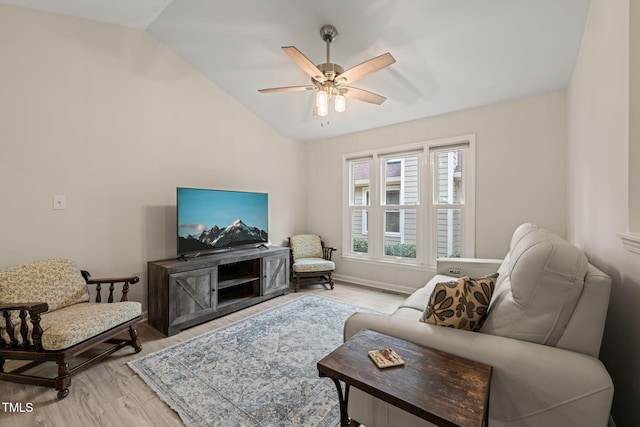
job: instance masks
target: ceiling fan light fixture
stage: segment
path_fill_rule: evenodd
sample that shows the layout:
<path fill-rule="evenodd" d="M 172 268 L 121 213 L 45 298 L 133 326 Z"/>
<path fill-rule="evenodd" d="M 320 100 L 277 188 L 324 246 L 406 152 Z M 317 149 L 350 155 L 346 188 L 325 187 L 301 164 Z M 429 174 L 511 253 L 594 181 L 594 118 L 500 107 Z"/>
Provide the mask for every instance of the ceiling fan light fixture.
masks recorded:
<path fill-rule="evenodd" d="M 339 92 L 337 96 L 335 98 L 335 111 L 338 112 L 344 112 L 346 109 L 346 99 L 342 92 Z"/>
<path fill-rule="evenodd" d="M 325 89 L 323 88 L 318 90 L 318 92 L 316 96 L 316 105 L 319 109 L 322 107 L 328 107 L 328 95 Z"/>
<path fill-rule="evenodd" d="M 324 104 L 326 105 L 318 105 L 317 108 L 317 112 L 318 116 L 323 117 L 328 115 L 328 104 Z"/>

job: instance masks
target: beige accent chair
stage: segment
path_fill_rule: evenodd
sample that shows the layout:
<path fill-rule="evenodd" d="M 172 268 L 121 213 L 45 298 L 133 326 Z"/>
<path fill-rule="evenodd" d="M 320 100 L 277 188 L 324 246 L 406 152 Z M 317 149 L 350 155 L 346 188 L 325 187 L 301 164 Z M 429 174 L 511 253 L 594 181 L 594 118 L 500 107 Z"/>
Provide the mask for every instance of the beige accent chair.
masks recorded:
<path fill-rule="evenodd" d="M 68 395 L 72 374 L 91 365 L 126 345 L 131 345 L 137 354 L 142 349 L 135 325 L 142 319 L 140 303 L 126 301 L 129 285 L 138 283 L 139 277 L 92 279 L 88 272 L 80 270 L 74 262 L 61 259 L 52 259 L 25 264 L 0 271 L 0 312 L 3 318 L 0 322 L 0 380 L 56 388 L 59 400 Z M 55 378 L 42 377 L 28 374 L 33 368 L 47 361 L 57 362 L 58 371 Z M 71 359 L 88 350 L 105 343 L 109 345 L 98 354 L 74 367 L 70 367 Z M 11 371 L 5 371 L 4 366 L 7 360 L 32 361 L 26 365 L 18 363 Z M 114 302 L 114 287 L 115 283 L 122 284 L 122 296 L 119 302 Z M 88 285 L 96 285 L 96 302 L 90 302 Z M 110 285 L 106 303 L 102 304 L 101 288 L 106 284 Z M 115 338 L 124 332 L 128 332 L 129 339 Z"/>
<path fill-rule="evenodd" d="M 291 281 L 295 280 L 294 292 L 298 292 L 300 284 L 300 279 L 310 278 L 316 280 L 312 283 L 320 283 L 329 284 L 331 290 L 334 288 L 334 284 L 332 274 L 335 269 L 335 263 L 331 260 L 333 251 L 337 249 L 333 247 L 326 247 L 320 236 L 311 234 L 301 234 L 290 237 L 288 246 L 291 248 Z"/>
<path fill-rule="evenodd" d="M 346 321 L 344 332 L 345 341 L 361 329 L 370 329 L 431 348 L 494 366 L 490 388 L 488 425 L 492 427 L 579 427 L 607 425 L 615 387 L 606 369 L 598 358 L 610 296 L 611 278 L 590 264 L 580 250 L 555 234 L 528 222 L 518 227 L 513 234 L 509 252 L 503 260 L 459 259 L 439 259 L 437 265 L 437 275 L 422 288 L 416 291 L 391 315 L 356 313 Z M 465 276 L 479 277 L 499 272 L 486 320 L 478 333 L 420 322 L 435 285 Z M 431 424 L 352 387 L 349 394 L 348 411 L 350 417 L 368 427 L 395 426 L 431 426 Z"/>

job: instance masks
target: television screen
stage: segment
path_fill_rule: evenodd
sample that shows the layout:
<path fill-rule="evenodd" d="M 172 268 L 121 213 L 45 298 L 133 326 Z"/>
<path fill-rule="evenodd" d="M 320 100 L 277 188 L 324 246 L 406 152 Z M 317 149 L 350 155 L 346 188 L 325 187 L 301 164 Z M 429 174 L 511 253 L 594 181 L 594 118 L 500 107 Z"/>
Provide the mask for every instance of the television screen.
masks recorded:
<path fill-rule="evenodd" d="M 268 242 L 268 194 L 262 193 L 189 188 L 177 188 L 177 251 L 179 256 L 184 255 L 250 245 L 254 246 Z"/>

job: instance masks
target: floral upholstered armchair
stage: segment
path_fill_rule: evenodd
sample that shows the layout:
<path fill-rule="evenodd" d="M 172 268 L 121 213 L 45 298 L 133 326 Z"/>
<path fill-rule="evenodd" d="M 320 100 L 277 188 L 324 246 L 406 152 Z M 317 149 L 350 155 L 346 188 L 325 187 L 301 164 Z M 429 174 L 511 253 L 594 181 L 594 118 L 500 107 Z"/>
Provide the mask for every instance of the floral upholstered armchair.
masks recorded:
<path fill-rule="evenodd" d="M 88 272 L 80 270 L 75 263 L 60 258 L 25 264 L 0 271 L 0 372 L 0 380 L 28 384 L 39 385 L 57 389 L 59 400 L 68 395 L 72 375 L 77 371 L 94 363 L 126 345 L 131 345 L 137 353 L 142 349 L 135 325 L 142 319 L 140 303 L 126 301 L 129 285 L 139 282 L 139 277 L 92 279 Z M 48 361 L 57 362 L 58 374 L 55 378 L 38 377 L 27 374 L 31 368 Z M 111 345 L 89 360 L 74 367 L 70 367 L 70 359 L 104 342 Z M 27 370 L 22 366 L 9 371 L 5 370 L 5 362 L 10 360 L 27 360 L 32 362 Z M 122 294 L 119 302 L 114 302 L 114 286 L 117 282 L 122 284 Z M 101 292 L 103 284 L 109 284 L 109 293 L 105 304 L 101 303 L 102 297 Z M 90 302 L 88 285 L 96 285 L 96 302 Z M 124 332 L 128 332 L 130 339 L 115 339 Z"/>
<path fill-rule="evenodd" d="M 295 279 L 294 291 L 298 291 L 301 278 L 307 278 L 316 279 L 314 283 L 322 283 L 329 284 L 331 290 L 334 288 L 332 274 L 335 269 L 335 263 L 331 261 L 332 253 L 337 249 L 333 247 L 326 247 L 320 236 L 309 234 L 301 234 L 289 237 L 289 246 L 291 249 L 291 280 Z"/>

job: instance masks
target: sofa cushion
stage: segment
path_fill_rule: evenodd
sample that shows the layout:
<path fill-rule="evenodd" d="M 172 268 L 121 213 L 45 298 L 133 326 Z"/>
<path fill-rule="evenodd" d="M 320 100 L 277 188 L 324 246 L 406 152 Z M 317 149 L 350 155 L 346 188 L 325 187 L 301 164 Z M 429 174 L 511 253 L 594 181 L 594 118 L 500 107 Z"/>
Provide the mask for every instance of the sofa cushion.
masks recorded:
<path fill-rule="evenodd" d="M 292 249 L 293 257 L 296 261 L 301 258 L 323 258 L 323 253 L 321 239 L 318 235 L 302 234 L 293 236 L 290 239 L 290 245 Z"/>
<path fill-rule="evenodd" d="M 46 302 L 49 306 L 49 311 L 53 311 L 76 303 L 89 301 L 88 287 L 77 265 L 72 261 L 61 259 L 48 259 L 50 260 L 37 261 L 13 267 L 0 271 L 0 299 L 5 303 L 40 302 Z"/>
<path fill-rule="evenodd" d="M 480 332 L 553 346 L 558 342 L 573 312 L 582 291 L 588 263 L 586 258 L 579 249 L 557 235 L 534 224 L 528 223 L 520 226 L 514 233 L 511 243 L 511 249 L 499 271 L 501 272 L 489 309 L 489 314 Z"/>
<path fill-rule="evenodd" d="M 416 310 L 420 312 L 421 315 L 427 306 L 431 294 L 434 288 L 437 283 L 452 281 L 458 279 L 454 277 L 443 275 L 436 275 L 423 286 L 415 291 L 404 301 L 400 304 L 399 308 L 408 308 Z"/>
<path fill-rule="evenodd" d="M 42 314 L 40 324 L 43 330 L 42 345 L 45 350 L 62 350 L 84 341 L 136 317 L 141 316 L 141 304 L 137 302 L 91 303 L 86 302 L 68 306 L 55 311 Z M 5 329 L 0 328 L 1 337 L 8 341 L 9 337 Z M 32 325 L 28 320 L 29 332 L 29 341 L 32 345 L 31 333 Z M 22 344 L 22 338 L 20 334 L 16 334 L 17 341 Z M 16 324 L 16 331 L 20 326 L 20 320 Z"/>
<path fill-rule="evenodd" d="M 426 323 L 473 331 L 479 331 L 485 319 L 490 301 L 494 290 L 497 274 L 473 280 L 467 276 L 448 282 L 437 283 L 430 297 L 429 302 L 420 320 Z"/>
<path fill-rule="evenodd" d="M 296 260 L 292 267 L 294 272 L 312 272 L 333 271 L 335 268 L 335 263 L 331 261 L 325 260 L 322 258 L 302 258 L 297 260 Z"/>

